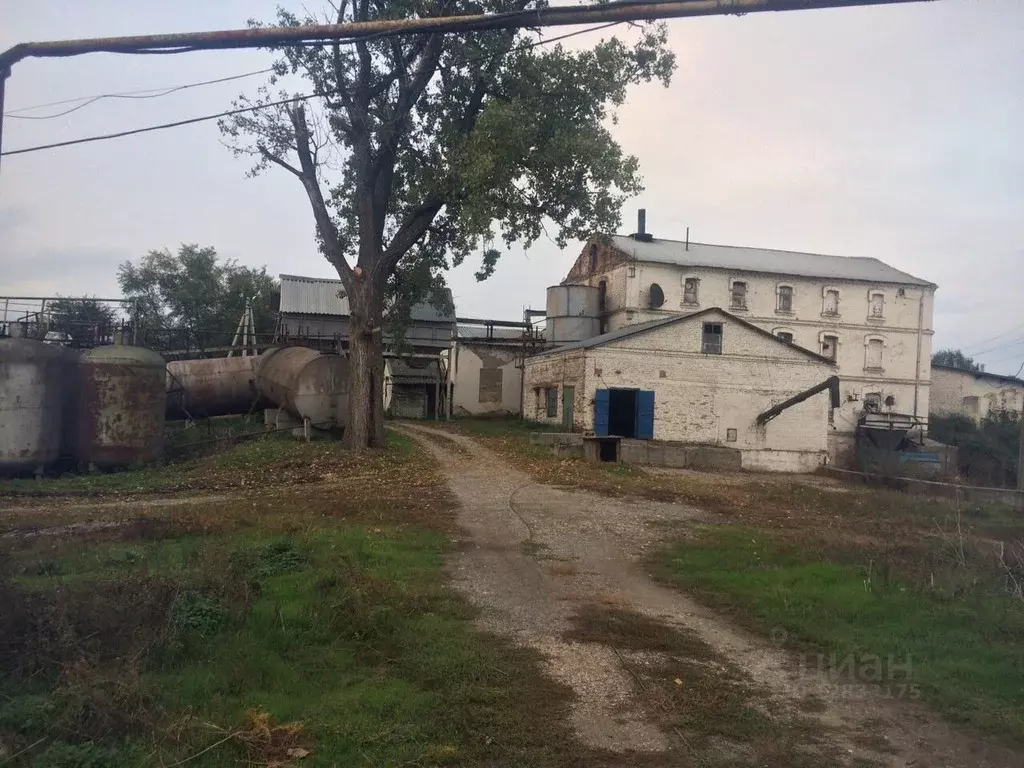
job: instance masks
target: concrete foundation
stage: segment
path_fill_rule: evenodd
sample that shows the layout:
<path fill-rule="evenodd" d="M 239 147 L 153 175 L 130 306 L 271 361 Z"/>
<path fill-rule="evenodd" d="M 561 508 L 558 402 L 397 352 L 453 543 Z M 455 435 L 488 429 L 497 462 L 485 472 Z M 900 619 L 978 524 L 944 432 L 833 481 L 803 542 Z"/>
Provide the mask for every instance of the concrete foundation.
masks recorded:
<path fill-rule="evenodd" d="M 618 438 L 599 438 L 573 433 L 532 433 L 530 439 L 533 444 L 547 447 L 558 456 L 582 457 L 596 461 L 611 461 L 659 466 L 705 470 L 734 471 L 743 468 L 740 450 L 721 446 L 691 444 Z"/>

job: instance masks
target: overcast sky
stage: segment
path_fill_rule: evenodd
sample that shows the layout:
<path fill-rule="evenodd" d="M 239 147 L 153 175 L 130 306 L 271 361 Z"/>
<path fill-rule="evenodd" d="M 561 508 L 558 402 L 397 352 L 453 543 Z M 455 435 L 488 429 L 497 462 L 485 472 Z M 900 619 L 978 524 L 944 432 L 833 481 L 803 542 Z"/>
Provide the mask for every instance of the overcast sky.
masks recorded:
<path fill-rule="evenodd" d="M 679 67 L 670 90 L 654 85 L 634 89 L 613 131 L 626 150 L 638 156 L 648 189 L 623 211 L 623 232 L 633 231 L 637 206 L 648 209 L 648 229 L 656 236 L 682 238 L 688 225 L 694 241 L 876 257 L 937 284 L 935 347 L 960 347 L 979 354 L 990 370 L 1014 374 L 1024 361 L 1024 5 L 1019 0 L 942 0 L 923 4 L 669 21 Z M 117 295 L 116 265 L 151 250 L 191 242 L 215 246 L 220 254 L 277 273 L 334 276 L 314 247 L 312 217 L 297 181 L 282 171 L 247 180 L 246 166 L 222 146 L 214 122 L 118 140 L 5 158 L 0 173 L 0 294 Z M 89 0 L 0 0 L 0 48 L 26 40 L 205 30 L 243 26 L 248 17 L 271 19 L 276 2 L 260 0 Z M 260 51 L 133 57 L 98 54 L 72 59 L 17 63 L 7 89 L 7 110 L 84 95 L 169 86 L 243 73 L 270 65 L 270 57 Z M 5 119 L 3 148 L 8 149 L 218 112 L 242 89 L 255 89 L 259 77 L 142 101 L 108 100 L 49 122 Z M 543 243 L 507 254 L 492 279 L 478 285 L 470 262 L 450 275 L 459 314 L 515 319 L 524 306 L 544 307 L 544 287 L 560 281 L 580 249 Z"/>

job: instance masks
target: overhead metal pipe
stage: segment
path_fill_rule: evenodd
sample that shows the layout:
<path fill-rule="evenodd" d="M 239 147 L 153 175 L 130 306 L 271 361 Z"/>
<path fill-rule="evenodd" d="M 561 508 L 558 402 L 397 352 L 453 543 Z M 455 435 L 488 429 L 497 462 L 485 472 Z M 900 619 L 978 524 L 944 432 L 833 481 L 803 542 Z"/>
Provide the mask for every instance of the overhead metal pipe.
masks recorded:
<path fill-rule="evenodd" d="M 254 28 L 186 33 L 32 42 L 18 44 L 0 54 L 0 74 L 12 64 L 29 57 L 64 57 L 96 52 L 134 53 L 167 52 L 263 47 L 328 41 L 388 37 L 413 33 L 460 32 L 520 28 L 529 28 L 718 15 L 726 15 L 925 2 L 932 0 L 666 0 L 651 2 L 612 2 L 575 6 L 539 8 L 505 13 L 365 21 L 339 24 Z"/>

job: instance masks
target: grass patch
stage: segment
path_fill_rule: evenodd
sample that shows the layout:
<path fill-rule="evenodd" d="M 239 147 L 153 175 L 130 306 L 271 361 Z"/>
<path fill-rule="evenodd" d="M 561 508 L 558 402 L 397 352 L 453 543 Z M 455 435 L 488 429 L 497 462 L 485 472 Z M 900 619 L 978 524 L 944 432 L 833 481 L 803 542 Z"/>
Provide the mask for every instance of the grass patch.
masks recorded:
<path fill-rule="evenodd" d="M 306 762 L 331 765 L 581 766 L 600 762 L 576 743 L 567 723 L 568 692 L 542 675 L 539 657 L 474 630 L 472 609 L 446 586 L 443 568 L 453 526 L 453 504 L 438 469 L 412 441 L 393 435 L 387 451 L 350 454 L 331 444 L 268 439 L 170 468 L 179 474 L 164 487 L 182 488 L 182 475 L 218 486 L 231 478 L 231 493 L 164 509 L 141 496 L 93 513 L 86 504 L 54 504 L 4 517 L 7 535 L 0 537 L 0 751 L 22 766 L 97 766 L 269 764 L 291 764 L 308 753 Z"/>
<path fill-rule="evenodd" d="M 730 610 L 736 619 L 778 638 L 783 632 L 798 649 L 826 654 L 825 668 L 889 687 L 892 696 L 921 696 L 948 717 L 1024 740 L 1024 691 L 1018 683 L 1024 676 L 1024 605 L 984 583 L 963 586 L 954 594 L 933 590 L 884 573 L 871 566 L 833 560 L 800 542 L 745 528 L 704 527 L 698 537 L 680 541 L 657 556 L 655 567 L 660 575 L 718 607 Z M 816 670 L 817 660 L 807 662 Z"/>

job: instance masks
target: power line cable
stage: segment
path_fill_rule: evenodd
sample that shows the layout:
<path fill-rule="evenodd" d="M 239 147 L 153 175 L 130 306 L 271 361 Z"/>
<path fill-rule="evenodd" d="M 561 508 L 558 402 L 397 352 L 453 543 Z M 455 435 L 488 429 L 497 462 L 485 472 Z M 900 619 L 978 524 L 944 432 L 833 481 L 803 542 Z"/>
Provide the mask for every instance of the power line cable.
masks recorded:
<path fill-rule="evenodd" d="M 260 105 L 242 108 L 160 124 L 106 134 L 92 136 L 11 150 L 0 153 L 0 157 L 17 155 L 93 142 L 115 139 L 143 133 L 179 127 L 235 115 L 247 113 L 324 96 L 329 96 L 331 92 L 314 92 Z M 519 46 L 515 50 L 523 50 L 559 41 L 564 39 L 618 25 L 624 22 L 613 22 Z M 340 41 L 345 43 L 355 41 Z"/>
<path fill-rule="evenodd" d="M 191 88 L 197 88 L 204 85 L 213 85 L 265 74 L 274 70 L 271 66 L 263 70 L 258 70 L 215 80 L 207 80 L 197 83 L 189 83 L 161 88 L 149 88 L 133 91 L 124 91 L 120 93 L 101 93 L 95 96 L 82 96 L 28 106 L 5 112 L 3 117 L 18 120 L 50 120 L 68 115 L 104 98 L 157 98 Z M 70 104 L 79 101 L 84 101 L 71 109 L 51 115 L 20 115 L 19 113 L 45 109 L 49 106 L 58 106 L 62 104 Z"/>
<path fill-rule="evenodd" d="M 980 341 L 961 346 L 961 350 L 965 351 L 973 348 L 980 347 L 993 341 L 997 340 L 1017 331 L 1024 327 L 1024 324 L 1020 324 L 1006 331 Z"/>

